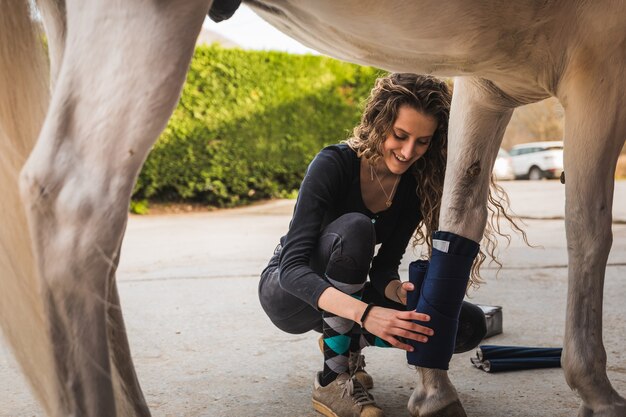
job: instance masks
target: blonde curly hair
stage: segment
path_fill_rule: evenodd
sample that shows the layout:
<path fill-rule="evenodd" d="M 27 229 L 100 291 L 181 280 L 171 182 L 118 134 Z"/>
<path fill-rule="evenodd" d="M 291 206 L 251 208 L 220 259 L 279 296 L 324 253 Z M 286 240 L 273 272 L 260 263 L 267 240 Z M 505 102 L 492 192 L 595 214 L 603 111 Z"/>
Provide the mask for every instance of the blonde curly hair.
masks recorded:
<path fill-rule="evenodd" d="M 375 85 L 367 99 L 360 123 L 354 128 L 352 137 L 344 141 L 359 155 L 374 164 L 382 155 L 382 146 L 396 121 L 400 107 L 407 106 L 436 119 L 438 124 L 428 149 L 425 154 L 412 165 L 411 170 L 417 182 L 416 194 L 419 198 L 422 219 L 414 234 L 413 247 L 425 243 L 428 248 L 428 255 L 432 254 L 432 233 L 438 230 L 438 225 L 447 157 L 448 127 L 451 99 L 451 91 L 446 82 L 431 76 L 406 73 L 393 73 L 377 79 Z M 497 265 L 501 266 L 495 253 L 498 245 L 494 235 L 498 234 L 510 239 L 509 235 L 502 233 L 498 220 L 501 215 L 507 219 L 514 230 L 523 236 L 524 241 L 528 244 L 525 232 L 516 224 L 508 213 L 508 198 L 503 189 L 496 184 L 492 177 L 488 200 L 490 216 L 484 235 L 485 243 L 485 251 L 481 250 L 474 263 L 470 276 L 469 286 L 478 287 L 482 280 L 480 276 L 480 267 L 488 255 Z"/>

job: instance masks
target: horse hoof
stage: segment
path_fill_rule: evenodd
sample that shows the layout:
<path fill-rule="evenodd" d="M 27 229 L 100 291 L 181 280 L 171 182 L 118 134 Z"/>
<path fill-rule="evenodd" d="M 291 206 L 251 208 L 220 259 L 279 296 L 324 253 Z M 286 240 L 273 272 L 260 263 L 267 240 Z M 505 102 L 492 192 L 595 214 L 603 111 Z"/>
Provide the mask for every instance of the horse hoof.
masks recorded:
<path fill-rule="evenodd" d="M 421 414 L 416 410 L 410 414 L 414 417 L 468 417 L 460 401 L 456 400 L 443 408 L 439 410 L 425 414 Z"/>

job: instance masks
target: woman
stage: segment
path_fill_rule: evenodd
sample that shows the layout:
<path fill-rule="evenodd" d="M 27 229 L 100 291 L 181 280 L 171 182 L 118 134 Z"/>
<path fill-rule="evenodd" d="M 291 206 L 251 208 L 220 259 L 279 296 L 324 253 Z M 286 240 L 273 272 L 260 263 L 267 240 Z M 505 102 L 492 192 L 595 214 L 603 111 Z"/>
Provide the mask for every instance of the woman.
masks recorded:
<path fill-rule="evenodd" d="M 301 333 L 311 330 L 323 332 L 320 344 L 324 354 L 323 370 L 316 375 L 312 401 L 316 410 L 327 416 L 383 416 L 367 389 L 372 384 L 371 377 L 364 372 L 361 351 L 366 345 L 393 346 L 412 352 L 410 341 L 426 343 L 433 330 L 417 324 L 413 320 L 428 321 L 430 317 L 413 311 L 404 311 L 408 292 L 413 290 L 413 284 L 399 280 L 398 267 L 411 236 L 422 242 L 435 230 L 444 177 L 448 121 L 451 95 L 445 83 L 433 77 L 410 74 L 391 74 L 378 80 L 369 98 L 360 123 L 354 130 L 354 135 L 346 143 L 325 148 L 311 162 L 301 186 L 288 232 L 282 239 L 261 277 L 259 292 L 261 304 L 274 324 L 288 333 Z M 381 245 L 375 255 L 375 244 Z"/>

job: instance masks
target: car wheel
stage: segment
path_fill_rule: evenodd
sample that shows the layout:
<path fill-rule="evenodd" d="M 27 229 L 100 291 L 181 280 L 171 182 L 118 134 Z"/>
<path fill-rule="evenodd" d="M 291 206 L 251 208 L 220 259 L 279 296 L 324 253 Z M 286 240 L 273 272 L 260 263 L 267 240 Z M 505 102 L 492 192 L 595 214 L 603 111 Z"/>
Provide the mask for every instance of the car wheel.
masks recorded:
<path fill-rule="evenodd" d="M 530 170 L 528 175 L 529 179 L 534 181 L 543 179 L 543 172 L 538 167 L 534 166 L 530 169 Z"/>

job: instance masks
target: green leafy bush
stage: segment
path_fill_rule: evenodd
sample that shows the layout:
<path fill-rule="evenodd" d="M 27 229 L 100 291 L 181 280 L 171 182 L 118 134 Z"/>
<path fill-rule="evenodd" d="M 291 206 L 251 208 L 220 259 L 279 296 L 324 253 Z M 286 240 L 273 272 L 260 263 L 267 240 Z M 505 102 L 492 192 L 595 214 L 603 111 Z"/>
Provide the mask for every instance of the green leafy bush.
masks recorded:
<path fill-rule="evenodd" d="M 363 102 L 381 72 L 377 69 L 348 64 L 324 57 L 268 51 L 245 51 L 237 49 L 224 49 L 215 45 L 197 47 L 180 102 L 165 130 L 155 145 L 144 166 L 135 189 L 133 200 L 174 201 L 193 201 L 221 207 L 233 206 L 255 200 L 287 195 L 297 189 L 309 161 L 325 145 L 338 142 L 348 137 L 353 126 L 358 122 Z"/>

